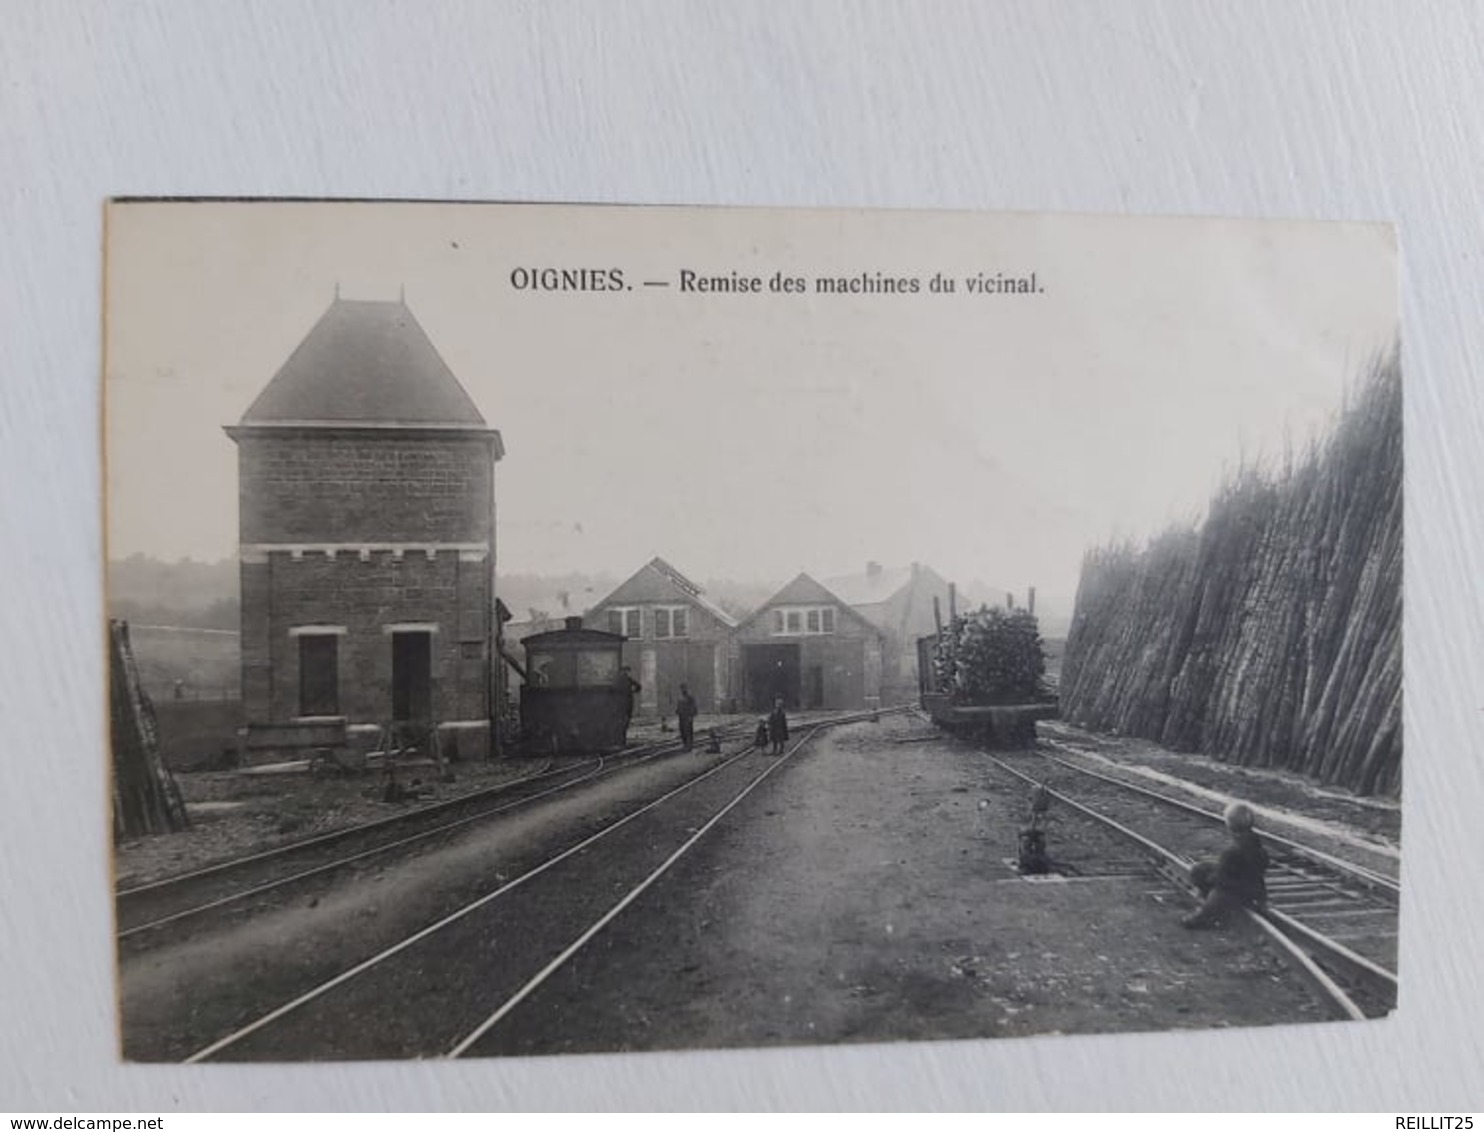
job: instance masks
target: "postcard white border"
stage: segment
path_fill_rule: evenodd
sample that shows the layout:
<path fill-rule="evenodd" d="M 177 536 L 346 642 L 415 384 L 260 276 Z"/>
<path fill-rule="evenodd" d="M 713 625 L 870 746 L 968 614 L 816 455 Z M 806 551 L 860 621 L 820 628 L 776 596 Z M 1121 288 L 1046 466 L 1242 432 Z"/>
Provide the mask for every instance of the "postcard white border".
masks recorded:
<path fill-rule="evenodd" d="M 1165 2 L 892 4 L 480 5 L 451 3 L 135 4 L 78 1 L 9 11 L 0 137 L 12 174 L 0 187 L 7 253 L 0 271 L 0 459 L 8 585 L 0 676 L 10 734 L 1 758 L 0 997 L 0 1094 L 40 1110 L 651 1108 L 1316 1109 L 1447 1111 L 1484 1095 L 1484 982 L 1475 957 L 1484 926 L 1476 869 L 1484 856 L 1484 759 L 1477 754 L 1484 689 L 1484 614 L 1475 593 L 1484 556 L 1484 402 L 1476 372 L 1484 351 L 1484 217 L 1476 207 L 1484 81 L 1469 3 L 1315 2 L 1253 6 Z M 1407 789 L 1402 1012 L 1386 1023 L 1200 1033 L 441 1064 L 167 1068 L 118 1062 L 105 841 L 98 366 L 103 198 L 119 195 L 390 197 L 939 208 L 1390 220 L 1401 226 L 1407 426 Z"/>

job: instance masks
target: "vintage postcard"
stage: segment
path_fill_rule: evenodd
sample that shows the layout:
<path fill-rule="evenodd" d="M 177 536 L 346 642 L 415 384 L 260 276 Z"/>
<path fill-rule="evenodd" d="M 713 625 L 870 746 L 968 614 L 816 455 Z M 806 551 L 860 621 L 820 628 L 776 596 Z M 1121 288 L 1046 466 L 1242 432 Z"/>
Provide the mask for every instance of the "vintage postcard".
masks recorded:
<path fill-rule="evenodd" d="M 1402 432 L 1395 235 L 1387 225 L 918 212 L 355 202 L 116 201 L 107 216 L 105 404 L 114 871 L 121 1053 L 126 1060 L 193 1062 L 518 1056 L 1166 1030 L 1375 1019 L 1396 1008 L 1401 786 Z"/>

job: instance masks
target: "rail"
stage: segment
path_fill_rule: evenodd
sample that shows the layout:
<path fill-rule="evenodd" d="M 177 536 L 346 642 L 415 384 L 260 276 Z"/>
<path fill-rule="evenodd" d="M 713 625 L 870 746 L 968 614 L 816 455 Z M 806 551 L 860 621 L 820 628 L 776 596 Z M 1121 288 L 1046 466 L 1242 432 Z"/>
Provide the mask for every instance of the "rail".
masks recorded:
<path fill-rule="evenodd" d="M 391 960 L 544 875 L 678 797 L 721 774 L 754 754 L 750 743 L 742 749 L 569 846 L 477 898 L 197 1050 L 184 1059 L 188 1064 L 213 1059 Z M 822 731 L 844 724 L 883 716 L 903 709 L 881 709 L 877 712 L 851 713 L 803 725 L 803 733 L 783 757 L 769 758 L 762 772 L 748 775 L 746 784 L 686 837 L 683 843 L 582 930 L 532 977 L 525 979 L 476 1027 L 443 1047 L 443 1056 L 459 1056 L 466 1052 L 542 984 L 605 929 L 755 789 Z"/>

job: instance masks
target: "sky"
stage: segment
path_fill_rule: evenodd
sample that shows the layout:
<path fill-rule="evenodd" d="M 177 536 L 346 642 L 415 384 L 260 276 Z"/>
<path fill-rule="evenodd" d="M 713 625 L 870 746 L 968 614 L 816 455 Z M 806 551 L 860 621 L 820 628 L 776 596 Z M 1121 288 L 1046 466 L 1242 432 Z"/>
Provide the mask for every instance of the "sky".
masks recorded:
<path fill-rule="evenodd" d="M 950 579 L 996 593 L 1036 586 L 1043 602 L 1069 612 L 1083 551 L 1112 538 L 1147 538 L 1173 522 L 1192 522 L 1239 461 L 1280 456 L 1332 422 L 1350 383 L 1396 336 L 1396 247 L 1390 227 L 1367 224 L 998 214 L 585 206 L 179 202 L 112 205 L 107 234 L 105 369 L 109 557 L 215 560 L 237 554 L 236 449 L 222 429 L 237 420 L 339 293 L 346 298 L 404 300 L 507 449 L 496 473 L 499 571 L 628 575 L 657 553 L 692 577 L 779 584 L 802 570 L 818 577 L 923 561 Z M 573 292 L 518 287 L 520 268 L 621 270 L 625 290 Z M 917 294 L 817 294 L 816 278 L 917 278 Z M 760 278 L 761 294 L 682 291 L 683 273 Z M 971 294 L 966 279 L 1035 273 L 1034 292 Z M 804 280 L 804 294 L 771 291 L 777 274 Z M 935 274 L 956 282 L 953 294 L 928 289 Z"/>

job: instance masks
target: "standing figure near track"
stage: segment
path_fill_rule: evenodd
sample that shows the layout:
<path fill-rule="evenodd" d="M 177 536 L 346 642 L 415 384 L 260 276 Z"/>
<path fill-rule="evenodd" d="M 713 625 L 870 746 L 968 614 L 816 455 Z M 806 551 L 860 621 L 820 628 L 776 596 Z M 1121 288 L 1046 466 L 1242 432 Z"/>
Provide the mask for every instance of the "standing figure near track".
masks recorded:
<path fill-rule="evenodd" d="M 1181 921 L 1186 928 L 1203 928 L 1221 923 L 1231 911 L 1246 907 L 1262 910 L 1266 907 L 1267 895 L 1264 875 L 1269 863 L 1268 854 L 1254 830 L 1255 818 L 1251 807 L 1241 802 L 1232 802 L 1225 810 L 1224 819 L 1233 841 L 1215 862 L 1206 861 L 1196 864 L 1191 871 L 1191 879 L 1204 899 L 1202 907 Z"/>
<path fill-rule="evenodd" d="M 768 730 L 772 748 L 772 754 L 781 755 L 788 738 L 788 725 L 783 698 L 777 698 L 768 719 Z"/>
<path fill-rule="evenodd" d="M 689 751 L 693 748 L 694 730 L 694 721 L 698 711 L 697 702 L 686 684 L 682 683 L 676 706 L 676 713 L 680 737 L 684 751 Z"/>
<path fill-rule="evenodd" d="M 614 678 L 613 685 L 615 689 L 623 692 L 624 696 L 621 707 L 625 738 L 633 713 L 634 696 L 641 690 L 641 685 L 633 679 L 628 666 L 621 666 Z"/>

